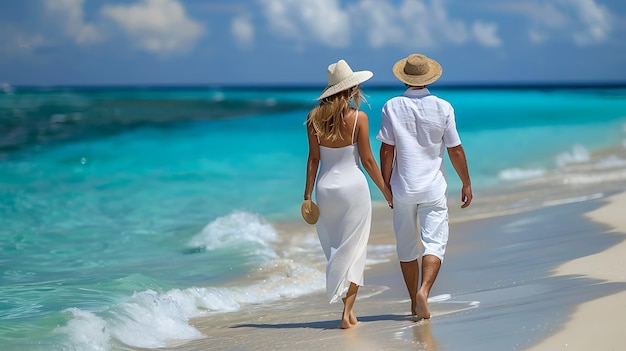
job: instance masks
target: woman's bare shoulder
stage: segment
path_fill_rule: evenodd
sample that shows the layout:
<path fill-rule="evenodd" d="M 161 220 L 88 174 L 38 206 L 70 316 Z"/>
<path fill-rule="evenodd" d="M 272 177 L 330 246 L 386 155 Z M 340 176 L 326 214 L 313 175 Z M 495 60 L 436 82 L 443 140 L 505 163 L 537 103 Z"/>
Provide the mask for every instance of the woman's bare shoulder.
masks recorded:
<path fill-rule="evenodd" d="M 358 123 L 362 123 L 360 122 L 363 121 L 363 123 L 367 123 L 368 117 L 367 113 L 361 110 L 359 110 L 358 113 Z"/>
<path fill-rule="evenodd" d="M 361 110 L 356 110 L 356 109 L 351 107 L 344 117 L 347 121 L 348 120 L 354 121 L 357 115 L 357 111 L 358 113 L 358 117 L 359 119 L 363 118 L 367 118 L 367 113 Z"/>

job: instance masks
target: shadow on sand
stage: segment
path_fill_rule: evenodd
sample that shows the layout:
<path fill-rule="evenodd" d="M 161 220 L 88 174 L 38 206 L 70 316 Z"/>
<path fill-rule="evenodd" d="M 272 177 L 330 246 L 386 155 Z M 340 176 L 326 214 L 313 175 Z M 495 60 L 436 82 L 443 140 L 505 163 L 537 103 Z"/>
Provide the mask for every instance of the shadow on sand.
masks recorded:
<path fill-rule="evenodd" d="M 339 329 L 339 322 L 337 318 L 332 320 L 310 322 L 287 323 L 271 324 L 259 324 L 255 323 L 234 325 L 230 328 L 239 328 L 244 327 L 270 329 L 293 329 L 302 328 L 325 329 Z M 385 314 L 381 315 L 361 316 L 358 318 L 360 323 L 369 322 L 394 320 L 399 321 L 409 321 L 415 319 L 411 316 L 407 315 L 389 314 Z"/>

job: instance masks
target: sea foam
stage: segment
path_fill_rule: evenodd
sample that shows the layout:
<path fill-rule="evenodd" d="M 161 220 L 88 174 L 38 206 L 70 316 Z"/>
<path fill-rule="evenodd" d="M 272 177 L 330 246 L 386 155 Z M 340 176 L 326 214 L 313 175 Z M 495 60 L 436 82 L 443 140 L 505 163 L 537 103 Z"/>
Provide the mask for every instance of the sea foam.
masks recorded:
<path fill-rule="evenodd" d="M 196 247 L 200 247 L 208 251 L 220 249 L 227 247 L 234 247 L 246 245 L 254 249 L 254 254 L 269 260 L 278 257 L 273 248 L 272 244 L 279 241 L 278 235 L 273 227 L 259 217 L 253 214 L 240 211 L 236 211 L 227 216 L 221 217 L 210 223 L 199 233 L 191 239 L 190 245 Z"/>
<path fill-rule="evenodd" d="M 565 152 L 560 154 L 556 156 L 556 162 L 557 166 L 562 167 L 567 166 L 568 164 L 589 162 L 591 158 L 590 152 L 582 145 L 577 144 L 572 147 L 572 152 L 570 153 Z"/>
<path fill-rule="evenodd" d="M 56 330 L 68 337 L 68 348 L 86 350 L 110 350 L 118 343 L 134 347 L 154 348 L 165 347 L 175 342 L 197 339 L 205 336 L 188 322 L 195 317 L 238 311 L 245 305 L 260 304 L 286 298 L 292 298 L 323 290 L 325 286 L 325 259 L 318 240 L 313 232 L 299 233 L 291 237 L 287 245 L 280 245 L 281 239 L 275 228 L 261 217 L 247 212 L 238 211 L 216 219 L 190 240 L 190 245 L 210 251 L 234 245 L 252 244 L 256 254 L 265 258 L 267 262 L 258 267 L 259 274 L 256 280 L 229 287 L 210 286 L 175 289 L 161 292 L 150 289 L 136 293 L 126 300 L 97 311 L 87 311 L 72 307 L 66 310 L 70 317 L 68 324 Z M 387 261 L 395 251 L 395 246 L 389 245 L 368 246 L 368 265 Z"/>
<path fill-rule="evenodd" d="M 66 310 L 70 317 L 66 326 L 61 327 L 56 330 L 66 335 L 68 340 L 68 348 L 86 350 L 110 350 L 118 343 L 134 347 L 157 348 L 166 346 L 174 342 L 202 338 L 202 334 L 188 322 L 191 318 L 219 313 L 238 311 L 245 304 L 258 304 L 285 298 L 298 297 L 324 288 L 325 276 L 322 268 L 325 262 L 319 243 L 311 233 L 294 237 L 285 249 L 278 251 L 274 248 L 281 240 L 273 226 L 257 215 L 238 211 L 212 221 L 199 233 L 190 240 L 190 246 L 201 247 L 208 251 L 235 245 L 246 245 L 266 261 L 257 269 L 264 274 L 255 275 L 256 280 L 229 287 L 211 286 L 185 288 L 159 292 L 151 289 L 137 292 L 124 301 L 106 307 L 99 311 L 87 311 L 72 307 Z"/>
<path fill-rule="evenodd" d="M 529 169 L 513 168 L 509 168 L 511 169 L 506 169 L 499 172 L 499 178 L 503 180 L 510 181 L 530 179 L 540 177 L 546 174 L 546 169 Z"/>

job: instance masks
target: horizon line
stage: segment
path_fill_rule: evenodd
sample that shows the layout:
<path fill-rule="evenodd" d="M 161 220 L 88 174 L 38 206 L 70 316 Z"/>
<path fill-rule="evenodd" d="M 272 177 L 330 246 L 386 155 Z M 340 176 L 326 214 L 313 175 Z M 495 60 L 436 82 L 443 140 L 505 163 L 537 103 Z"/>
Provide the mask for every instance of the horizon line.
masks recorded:
<path fill-rule="evenodd" d="M 311 83 L 231 83 L 131 83 L 75 84 L 33 85 L 29 84 L 17 85 L 12 85 L 8 83 L 0 83 L 0 91 L 9 89 L 58 88 L 132 88 L 152 88 L 156 89 L 163 88 L 201 88 L 224 89 L 264 89 L 264 88 L 281 90 L 290 89 L 300 89 L 304 90 L 313 89 L 323 89 L 326 85 Z M 482 82 L 478 83 L 456 82 L 451 82 L 445 83 L 437 82 L 427 86 L 439 89 L 497 89 L 550 88 L 626 88 L 626 81 L 582 81 L 578 82 L 574 81 L 570 82 L 557 81 L 551 82 L 546 81 L 540 82 L 519 82 L 512 81 L 508 82 Z M 405 88 L 401 82 L 388 82 L 390 83 L 366 84 L 367 89 L 392 89 Z"/>

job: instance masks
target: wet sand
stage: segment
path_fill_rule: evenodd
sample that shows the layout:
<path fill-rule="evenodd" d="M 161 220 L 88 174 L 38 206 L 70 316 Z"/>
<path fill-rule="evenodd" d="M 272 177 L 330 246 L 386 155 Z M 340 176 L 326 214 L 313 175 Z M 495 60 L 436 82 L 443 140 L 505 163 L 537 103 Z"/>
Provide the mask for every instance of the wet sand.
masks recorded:
<path fill-rule="evenodd" d="M 451 232 L 448 252 L 437 281 L 431 293 L 431 321 L 416 322 L 409 314 L 409 301 L 395 255 L 387 262 L 374 265 L 365 271 L 365 287 L 361 287 L 355 309 L 360 323 L 350 330 L 340 330 L 341 304 L 328 304 L 323 291 L 309 295 L 260 305 L 242 306 L 242 311 L 204 316 L 190 322 L 207 337 L 162 349 L 167 350 L 349 350 L 556 350 L 619 349 L 626 340 L 621 327 L 626 305 L 625 257 L 626 249 L 624 242 L 626 195 L 615 191 L 603 192 L 609 188 L 587 188 L 578 192 L 560 190 L 542 194 L 542 201 L 530 203 L 515 201 L 516 192 L 506 199 L 478 202 L 473 210 L 461 211 L 451 203 Z M 391 226 L 391 212 L 381 203 L 374 208 L 374 219 L 370 244 L 395 244 Z M 283 223 L 275 225 L 282 235 L 315 231 L 314 227 L 299 223 Z"/>
<path fill-rule="evenodd" d="M 626 168 L 599 166 L 597 161 L 606 155 L 596 155 L 588 163 L 571 165 L 542 177 L 486 190 L 476 190 L 471 208 L 461 210 L 455 193 L 448 194 L 451 233 L 446 257 L 431 293 L 431 321 L 415 322 L 409 312 L 410 303 L 395 254 L 390 211 L 385 204 L 375 203 L 370 245 L 387 245 L 392 248 L 388 261 L 369 266 L 365 273 L 365 286 L 360 289 L 355 309 L 360 323 L 350 330 L 340 330 L 341 304 L 328 304 L 323 290 L 305 296 L 284 298 L 276 302 L 241 306 L 241 311 L 209 315 L 189 321 L 206 337 L 160 349 L 189 351 L 210 350 L 240 351 L 259 350 L 426 350 L 431 351 L 488 350 L 621 350 L 626 342 L 623 326 L 626 313 L 626 211 Z M 284 245 L 291 245 L 295 236 L 314 235 L 315 228 L 299 221 L 294 223 L 274 223 L 275 228 L 284 239 Z M 615 148 L 610 153 L 626 160 L 626 148 Z M 323 261 L 315 266 L 323 272 Z"/>
<path fill-rule="evenodd" d="M 534 345 L 530 350 L 619 350 L 626 349 L 626 336 L 624 332 L 626 311 L 626 291 L 622 290 L 613 294 L 590 301 L 577 306 L 564 325 L 560 327 L 556 333 Z M 594 222 L 605 224 L 609 228 L 605 235 L 611 235 L 622 236 L 619 243 L 601 252 L 573 260 L 559 266 L 554 272 L 554 276 L 577 275 L 599 280 L 605 283 L 626 284 L 626 227 L 626 192 L 610 197 L 606 205 L 585 215 Z"/>

